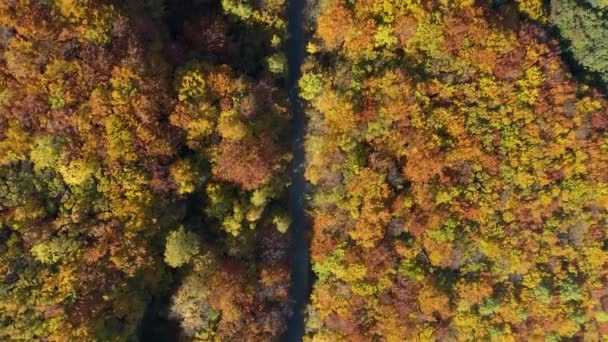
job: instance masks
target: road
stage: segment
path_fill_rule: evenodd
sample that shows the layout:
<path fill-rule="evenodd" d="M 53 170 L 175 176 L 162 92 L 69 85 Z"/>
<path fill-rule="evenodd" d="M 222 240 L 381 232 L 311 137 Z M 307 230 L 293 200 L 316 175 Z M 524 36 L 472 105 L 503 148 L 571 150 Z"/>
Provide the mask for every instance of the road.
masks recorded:
<path fill-rule="evenodd" d="M 291 144 L 293 159 L 290 167 L 291 185 L 289 192 L 289 205 L 292 222 L 290 229 L 291 239 L 291 258 L 290 262 L 292 281 L 290 292 L 292 314 L 288 322 L 288 329 L 283 340 L 290 342 L 301 341 L 304 334 L 304 311 L 307 304 L 311 286 L 309 245 L 307 232 L 308 228 L 305 211 L 306 207 L 305 193 L 306 183 L 304 176 L 305 162 L 305 147 L 304 147 L 306 119 L 299 97 L 297 82 L 300 76 L 301 68 L 305 55 L 305 35 L 303 27 L 305 0 L 289 0 L 288 5 L 288 28 L 287 51 L 288 70 L 287 85 L 289 93 L 289 99 L 293 116 L 291 131 Z"/>

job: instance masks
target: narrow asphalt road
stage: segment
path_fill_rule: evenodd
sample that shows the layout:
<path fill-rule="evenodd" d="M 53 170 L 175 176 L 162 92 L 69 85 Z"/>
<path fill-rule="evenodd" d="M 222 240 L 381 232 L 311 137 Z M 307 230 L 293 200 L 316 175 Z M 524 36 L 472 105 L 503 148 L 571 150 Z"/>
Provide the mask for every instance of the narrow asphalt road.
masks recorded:
<path fill-rule="evenodd" d="M 303 27 L 305 0 L 289 0 L 288 5 L 288 31 L 287 48 L 288 72 L 287 83 L 289 94 L 289 99 L 293 115 L 291 131 L 291 144 L 293 159 L 290 167 L 291 185 L 289 192 L 289 205 L 292 222 L 290 229 L 291 237 L 291 258 L 290 262 L 292 281 L 290 297 L 292 314 L 288 322 L 288 329 L 283 339 L 288 342 L 301 342 L 304 334 L 304 312 L 310 292 L 310 260 L 305 207 L 306 209 L 305 194 L 306 182 L 304 177 L 305 161 L 305 146 L 304 148 L 306 117 L 299 98 L 297 83 L 300 77 L 302 64 L 305 56 L 305 35 Z"/>

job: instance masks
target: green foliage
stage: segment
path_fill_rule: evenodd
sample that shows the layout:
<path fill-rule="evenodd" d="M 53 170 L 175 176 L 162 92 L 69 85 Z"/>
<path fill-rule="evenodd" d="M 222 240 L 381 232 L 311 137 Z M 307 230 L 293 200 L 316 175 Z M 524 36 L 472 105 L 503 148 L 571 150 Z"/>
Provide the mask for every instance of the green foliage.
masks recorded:
<path fill-rule="evenodd" d="M 500 302 L 497 300 L 493 298 L 487 298 L 489 299 L 485 299 L 482 303 L 481 302 L 478 309 L 480 314 L 483 316 L 490 316 L 496 313 L 500 308 Z"/>
<path fill-rule="evenodd" d="M 170 170 L 171 176 L 176 183 L 178 187 L 178 193 L 181 195 L 192 193 L 196 188 L 197 185 L 200 181 L 201 176 L 196 167 L 190 160 L 185 159 L 181 159 L 171 165 Z"/>
<path fill-rule="evenodd" d="M 606 0 L 588 0 L 587 2 L 593 6 L 599 9 L 604 9 L 608 8 L 608 1 Z"/>
<path fill-rule="evenodd" d="M 178 73 L 182 75 L 179 80 L 178 91 L 178 98 L 180 101 L 191 100 L 199 100 L 205 95 L 206 91 L 206 84 L 201 74 L 198 70 L 194 69 L 195 70 L 184 70 Z"/>
<path fill-rule="evenodd" d="M 170 266 L 176 268 L 188 263 L 191 258 L 199 252 L 200 246 L 199 237 L 195 233 L 185 230 L 183 226 L 180 226 L 179 228 L 170 232 L 166 239 L 164 258 L 165 262 Z"/>
<path fill-rule="evenodd" d="M 393 35 L 394 27 L 390 26 L 380 26 L 377 31 L 374 37 L 376 47 L 385 47 L 389 49 L 393 47 L 398 43 L 398 39 Z"/>
<path fill-rule="evenodd" d="M 272 55 L 267 58 L 267 62 L 269 71 L 280 76 L 284 75 L 286 71 L 287 61 L 285 55 L 282 53 L 277 53 Z"/>
<path fill-rule="evenodd" d="M 222 7 L 224 11 L 246 21 L 252 16 L 253 10 L 249 4 L 249 2 L 245 0 L 222 0 Z"/>
<path fill-rule="evenodd" d="M 608 22 L 606 18 L 607 13 L 605 9 L 606 5 L 605 1 L 589 1 L 589 3 L 597 7 L 586 6 L 580 2 L 572 0 L 566 0 L 564 1 L 555 1 L 551 2 L 551 11 L 550 22 L 560 29 L 560 33 L 569 43 L 574 57 L 583 67 L 592 72 L 598 73 L 604 82 L 608 84 L 608 42 L 605 38 L 608 34 Z"/>
<path fill-rule="evenodd" d="M 420 265 L 414 261 L 403 259 L 399 266 L 399 272 L 418 281 L 422 281 L 425 277 L 425 269 Z"/>
<path fill-rule="evenodd" d="M 520 10 L 528 15 L 531 19 L 536 20 L 544 21 L 545 19 L 544 6 L 544 2 L 541 0 L 517 0 L 517 3 Z"/>
<path fill-rule="evenodd" d="M 36 260 L 44 264 L 55 264 L 72 253 L 78 250 L 78 246 L 76 242 L 65 237 L 61 236 L 50 240 L 39 243 L 33 246 L 30 251 Z"/>
<path fill-rule="evenodd" d="M 36 139 L 34 147 L 30 153 L 30 159 L 34 164 L 34 168 L 39 171 L 48 168 L 56 168 L 60 159 L 61 155 L 61 145 L 59 141 L 55 137 L 51 136 L 44 136 Z"/>
<path fill-rule="evenodd" d="M 98 169 L 98 165 L 93 159 L 89 158 L 82 158 L 73 160 L 66 165 L 62 165 L 59 167 L 59 171 L 63 178 L 66 184 L 73 186 L 81 186 L 86 182 L 92 179 L 94 175 Z"/>
<path fill-rule="evenodd" d="M 50 106 L 52 110 L 59 109 L 63 108 L 66 104 L 64 91 L 59 87 L 55 88 L 49 95 L 49 100 Z"/>
<path fill-rule="evenodd" d="M 533 289 L 533 291 L 534 295 L 537 300 L 543 303 L 547 304 L 551 302 L 551 292 L 547 287 L 543 286 L 538 286 Z"/>
<path fill-rule="evenodd" d="M 300 78 L 299 82 L 300 92 L 300 96 L 304 99 L 309 101 L 313 99 L 322 91 L 324 83 L 323 82 L 323 77 L 321 74 L 311 73 L 306 73 Z"/>
<path fill-rule="evenodd" d="M 560 294 L 560 298 L 563 302 L 578 301 L 583 301 L 584 297 L 578 284 L 577 284 L 571 279 L 567 279 L 566 281 L 562 282 L 559 294 Z"/>
<path fill-rule="evenodd" d="M 453 219 L 449 219 L 438 229 L 428 230 L 427 233 L 430 238 L 436 241 L 441 242 L 445 242 L 457 240 L 456 239 L 459 227 L 459 222 Z"/>
<path fill-rule="evenodd" d="M 599 313 L 598 311 L 596 318 L 598 322 L 603 323 L 607 323 L 608 321 L 608 312 L 604 311 L 600 311 Z"/>
<path fill-rule="evenodd" d="M 318 283 L 323 283 L 327 282 L 334 273 L 339 270 L 344 268 L 341 264 L 344 256 L 344 249 L 338 248 L 329 254 L 328 254 L 322 262 L 317 262 L 313 264 L 313 270 L 318 278 Z"/>
<path fill-rule="evenodd" d="M 239 235 L 244 227 L 244 223 L 246 212 L 245 206 L 239 202 L 235 201 L 233 204 L 231 213 L 229 212 L 227 216 L 223 220 L 222 224 L 222 228 L 228 233 L 235 237 Z"/>
<path fill-rule="evenodd" d="M 291 217 L 288 215 L 284 213 L 285 214 L 279 214 L 275 216 L 274 216 L 272 221 L 278 231 L 282 233 L 286 233 L 291 223 Z"/>

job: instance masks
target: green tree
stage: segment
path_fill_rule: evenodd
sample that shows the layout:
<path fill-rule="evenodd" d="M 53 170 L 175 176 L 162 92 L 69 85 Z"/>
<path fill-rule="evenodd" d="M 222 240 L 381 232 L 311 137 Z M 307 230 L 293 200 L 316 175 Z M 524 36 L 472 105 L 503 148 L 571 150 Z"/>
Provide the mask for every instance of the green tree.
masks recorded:
<path fill-rule="evenodd" d="M 593 6 L 585 6 L 576 0 L 551 1 L 551 23 L 558 27 L 562 36 L 571 43 L 571 50 L 576 60 L 584 67 L 588 70 L 599 74 L 604 82 L 608 82 L 608 38 L 608 20 L 606 20 L 608 13 L 606 9 L 606 1 L 598 0 L 587 1 Z"/>
<path fill-rule="evenodd" d="M 224 10 L 228 13 L 236 16 L 243 20 L 249 19 L 253 13 L 253 9 L 251 7 L 248 3 L 248 1 L 238 0 L 222 0 L 222 6 Z"/>
<path fill-rule="evenodd" d="M 186 159 L 180 159 L 170 166 L 170 172 L 171 176 L 177 185 L 178 187 L 178 194 L 182 195 L 192 193 L 195 189 L 199 179 L 200 175 L 198 171 L 191 161 Z"/>
<path fill-rule="evenodd" d="M 55 137 L 51 136 L 44 136 L 36 139 L 36 145 L 32 150 L 30 154 L 30 159 L 34 164 L 35 170 L 41 170 L 45 168 L 55 168 L 61 156 L 61 145 L 59 141 Z"/>
<path fill-rule="evenodd" d="M 273 223 L 278 231 L 282 233 L 286 233 L 291 223 L 291 219 L 289 215 L 286 214 L 288 213 L 282 213 L 275 215 L 273 218 Z"/>
<path fill-rule="evenodd" d="M 300 94 L 302 98 L 309 101 L 313 99 L 322 91 L 323 85 L 323 77 L 321 74 L 307 73 L 302 76 L 300 80 L 299 79 Z"/>
<path fill-rule="evenodd" d="M 273 73 L 279 75 L 279 76 L 285 74 L 286 64 L 287 63 L 285 55 L 282 53 L 275 53 L 267 58 L 268 69 Z"/>
<path fill-rule="evenodd" d="M 200 245 L 197 234 L 185 230 L 183 226 L 181 226 L 176 230 L 171 231 L 167 237 L 166 241 L 164 257 L 165 257 L 165 262 L 170 266 L 176 268 L 181 266 L 186 263 L 188 263 L 193 256 L 198 253 L 200 249 Z"/>
<path fill-rule="evenodd" d="M 76 242 L 65 237 L 58 237 L 48 241 L 41 242 L 32 247 L 31 254 L 40 262 L 46 264 L 54 264 L 58 262 L 63 258 L 77 250 L 78 246 Z"/>

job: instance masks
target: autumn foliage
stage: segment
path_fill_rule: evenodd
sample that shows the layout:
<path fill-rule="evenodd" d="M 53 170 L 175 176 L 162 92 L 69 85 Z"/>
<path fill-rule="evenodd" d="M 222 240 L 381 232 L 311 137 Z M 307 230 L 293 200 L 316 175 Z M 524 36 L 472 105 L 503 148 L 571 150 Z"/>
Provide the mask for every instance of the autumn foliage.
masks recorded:
<path fill-rule="evenodd" d="M 182 339 L 205 340 L 210 336 L 222 339 L 240 334 L 257 340 L 277 337 L 285 328 L 289 274 L 286 264 L 284 225 L 275 226 L 286 210 L 281 201 L 288 181 L 284 176 L 290 156 L 283 141 L 289 117 L 284 92 L 279 89 L 281 77 L 239 58 L 244 49 L 263 56 L 278 54 L 283 36 L 282 2 L 254 9 L 259 20 L 244 22 L 219 4 L 180 1 L 179 7 L 164 1 L 50 1 L 3 1 L 0 5 L 0 256 L 0 340 L 91 341 L 134 341 L 150 328 L 149 319 L 176 320 L 182 326 Z M 259 40 L 239 40 L 228 32 L 240 25 Z M 191 287 L 214 289 L 210 296 L 200 291 L 190 292 Z M 194 312 L 189 305 L 192 301 L 201 305 Z M 160 311 L 156 302 L 168 302 Z"/>
<path fill-rule="evenodd" d="M 307 178 L 314 186 L 312 204 L 313 225 L 312 256 L 316 280 L 308 312 L 307 338 L 312 341 L 436 341 L 500 341 L 581 339 L 598 341 L 607 336 L 607 313 L 601 304 L 608 273 L 605 220 L 608 210 L 606 130 L 607 101 L 595 90 L 576 82 L 560 57 L 560 46 L 538 27 L 522 19 L 515 26 L 489 8 L 475 6 L 473 2 L 395 1 L 335 1 L 321 2 L 320 12 L 300 86 L 303 98 L 308 101 L 309 124 Z M 534 11 L 533 4 L 520 3 L 520 7 Z"/>
<path fill-rule="evenodd" d="M 602 341 L 608 339 L 608 102 L 602 87 L 607 75 L 606 0 L 518 1 L 426 0 L 308 0 L 304 25 L 310 28 L 305 59 L 297 88 L 307 114 L 305 169 L 313 279 L 304 340 L 313 341 Z M 199 0 L 1 0 L 0 5 L 0 341 L 143 341 L 159 339 L 186 341 L 281 341 L 292 313 L 290 293 L 289 180 L 291 113 L 287 90 L 287 1 Z"/>

